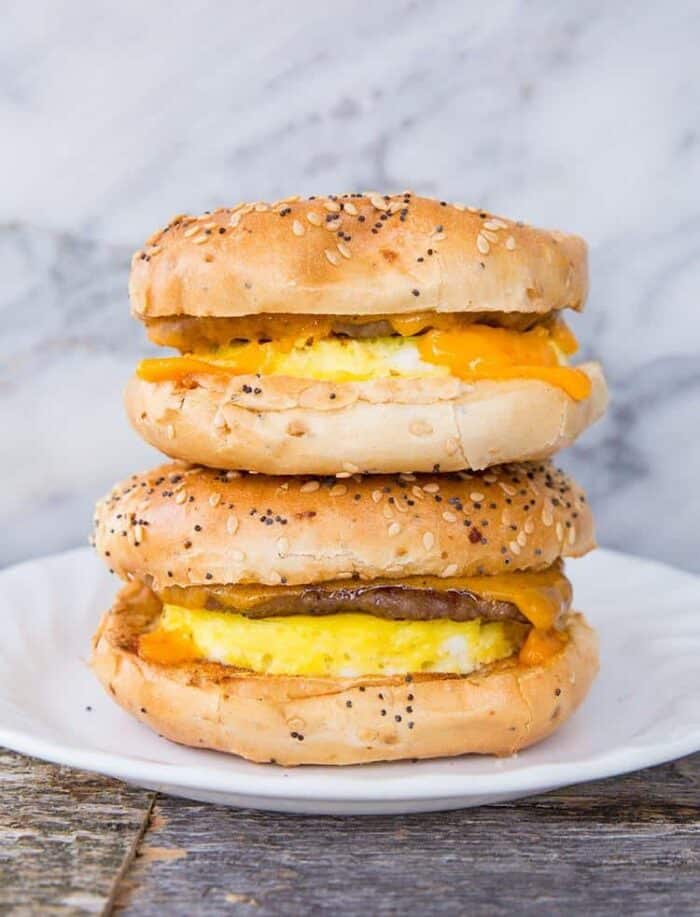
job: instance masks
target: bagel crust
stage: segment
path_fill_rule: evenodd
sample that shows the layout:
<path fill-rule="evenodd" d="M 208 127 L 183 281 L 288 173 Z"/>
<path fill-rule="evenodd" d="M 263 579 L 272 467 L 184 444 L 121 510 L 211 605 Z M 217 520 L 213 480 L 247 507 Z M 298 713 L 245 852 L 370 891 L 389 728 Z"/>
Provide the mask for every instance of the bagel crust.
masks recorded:
<path fill-rule="evenodd" d="M 583 555 L 595 545 L 592 516 L 584 494 L 571 479 L 548 463 L 503 465 L 479 474 L 368 476 L 351 474 L 345 479 L 291 478 L 247 475 L 173 463 L 130 478 L 117 486 L 96 508 L 94 538 L 98 552 L 119 576 L 149 582 L 156 593 L 161 587 L 247 583 L 289 585 L 316 583 L 354 576 L 364 580 L 431 575 L 445 577 L 488 575 L 548 567 L 561 557 Z"/>
<path fill-rule="evenodd" d="M 315 678 L 255 675 L 216 663 L 201 662 L 167 666 L 146 662 L 137 653 L 137 637 L 152 625 L 161 607 L 150 593 L 134 583 L 124 587 L 111 611 L 104 616 L 93 641 L 92 668 L 107 691 L 123 708 L 163 736 L 186 745 L 236 754 L 252 761 L 276 763 L 286 766 L 306 764 L 341 765 L 376 761 L 478 754 L 510 755 L 545 738 L 566 721 L 583 700 L 598 669 L 597 636 L 580 614 L 570 614 L 566 621 L 569 639 L 562 650 L 540 665 L 525 667 L 516 661 L 494 664 L 466 677 L 424 674 L 402 677 Z"/>
<path fill-rule="evenodd" d="M 535 379 L 467 383 L 455 378 L 394 378 L 342 383 L 304 380 L 278 376 L 233 376 L 199 375 L 193 388 L 171 381 L 149 382 L 133 376 L 128 385 L 125 398 L 128 417 L 141 438 L 170 457 L 229 470 L 243 469 L 266 474 L 336 474 L 350 465 L 369 473 L 480 469 L 496 464 L 549 457 L 572 442 L 604 413 L 609 395 L 600 365 L 593 363 L 580 366 L 593 383 L 589 398 L 577 402 L 559 388 Z"/>
<path fill-rule="evenodd" d="M 346 195 L 243 204 L 206 213 L 198 217 L 180 215 L 155 234 L 133 257 L 130 281 L 131 310 L 138 318 L 180 315 L 228 317 L 263 313 L 340 314 L 397 314 L 426 310 L 451 312 L 498 311 L 542 314 L 567 307 L 581 309 L 587 293 L 587 248 L 578 236 L 537 229 L 458 204 L 451 204 L 407 193 L 392 195 Z"/>

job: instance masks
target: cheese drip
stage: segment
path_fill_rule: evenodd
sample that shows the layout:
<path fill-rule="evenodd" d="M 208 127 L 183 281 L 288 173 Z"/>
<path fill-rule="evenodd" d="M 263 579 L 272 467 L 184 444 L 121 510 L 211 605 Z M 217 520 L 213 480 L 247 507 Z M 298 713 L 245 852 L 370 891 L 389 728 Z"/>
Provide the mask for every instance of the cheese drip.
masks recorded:
<path fill-rule="evenodd" d="M 591 383 L 585 372 L 565 365 L 566 357 L 577 350 L 575 338 L 561 320 L 522 332 L 476 324 L 452 329 L 449 325 L 409 336 L 373 338 L 362 340 L 327 337 L 308 342 L 294 336 L 262 343 L 250 342 L 174 357 L 149 359 L 139 362 L 136 375 L 148 382 L 172 381 L 183 382 L 199 374 L 237 375 L 272 374 L 339 382 L 368 380 L 373 378 L 451 376 L 467 381 L 523 379 L 536 379 L 563 389 L 572 399 L 581 400 L 590 395 Z M 395 318 L 392 323 L 410 331 L 412 321 L 418 331 L 422 322 L 406 318 L 405 324 Z"/>

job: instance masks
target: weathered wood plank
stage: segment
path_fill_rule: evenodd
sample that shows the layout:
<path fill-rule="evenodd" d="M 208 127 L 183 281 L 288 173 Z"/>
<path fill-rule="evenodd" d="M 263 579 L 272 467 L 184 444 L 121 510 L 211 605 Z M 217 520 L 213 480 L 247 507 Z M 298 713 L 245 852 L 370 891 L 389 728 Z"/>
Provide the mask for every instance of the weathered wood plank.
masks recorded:
<path fill-rule="evenodd" d="M 228 809 L 159 796 L 154 807 L 150 828 L 117 896 L 117 906 L 137 915 L 244 914 L 268 915 L 334 912 L 346 914 L 520 914 L 563 913 L 610 914 L 624 909 L 634 915 L 700 912 L 700 757 L 696 757 L 621 778 L 599 782 L 501 806 L 428 815 L 352 819 L 287 816 Z"/>
<path fill-rule="evenodd" d="M 569 910 L 602 915 L 626 908 L 635 914 L 700 913 L 700 755 L 622 778 L 584 785 L 502 806 L 431 815 L 351 819 L 286 816 L 225 809 L 158 795 L 149 820 L 153 795 L 116 782 L 0 752 L 0 912 L 12 914 L 71 914 L 99 912 L 114 899 L 117 908 L 133 914 L 296 914 L 338 909 L 344 914 L 434 913 L 445 914 L 558 913 Z M 131 859 L 144 827 L 146 833 Z"/>
<path fill-rule="evenodd" d="M 145 790 L 133 789 L 117 781 L 56 766 L 0 750 L 0 913 L 16 915 L 41 913 L 66 915 L 102 912 L 113 893 L 120 872 L 134 853 L 147 822 L 154 795 Z"/>

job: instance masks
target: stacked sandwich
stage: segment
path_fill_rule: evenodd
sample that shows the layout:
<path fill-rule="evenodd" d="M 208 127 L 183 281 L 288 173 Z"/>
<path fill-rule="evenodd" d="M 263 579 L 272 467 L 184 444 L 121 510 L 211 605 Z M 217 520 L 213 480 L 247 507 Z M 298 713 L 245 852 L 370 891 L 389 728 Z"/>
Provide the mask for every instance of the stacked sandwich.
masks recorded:
<path fill-rule="evenodd" d="M 96 508 L 95 544 L 109 566 L 126 582 L 95 636 L 92 666 L 119 704 L 168 738 L 265 762 L 339 764 L 472 753 L 508 754 L 544 738 L 567 719 L 586 695 L 598 666 L 596 635 L 576 611 L 562 558 L 582 555 L 594 546 L 593 520 L 581 488 L 547 460 L 601 415 L 608 396 L 598 364 L 571 365 L 577 342 L 562 318 L 563 309 L 582 309 L 587 287 L 586 248 L 580 238 L 536 229 L 463 206 L 404 194 L 355 194 L 240 205 L 195 217 L 177 216 L 133 257 L 130 287 L 132 308 L 154 342 L 180 353 L 141 361 L 126 391 L 128 417 L 141 435 L 174 461 L 120 483 Z"/>

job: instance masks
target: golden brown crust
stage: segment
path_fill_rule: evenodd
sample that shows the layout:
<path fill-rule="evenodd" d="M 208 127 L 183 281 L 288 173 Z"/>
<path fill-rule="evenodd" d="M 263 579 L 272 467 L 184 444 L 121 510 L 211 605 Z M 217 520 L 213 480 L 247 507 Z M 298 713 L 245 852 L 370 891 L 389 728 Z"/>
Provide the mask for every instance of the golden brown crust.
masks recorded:
<path fill-rule="evenodd" d="M 577 403 L 561 389 L 539 380 L 482 381 L 469 384 L 453 377 L 420 379 L 394 378 L 340 383 L 271 376 L 197 376 L 194 388 L 174 382 L 152 383 L 133 377 L 126 390 L 126 407 L 132 425 L 146 441 L 170 457 L 226 469 L 243 469 L 268 474 L 336 474 L 348 463 L 370 473 L 386 472 L 478 469 L 501 463 L 547 457 L 567 446 L 603 414 L 609 397 L 600 365 L 584 364 L 581 368 L 592 381 L 591 396 Z"/>
<path fill-rule="evenodd" d="M 413 677 L 317 678 L 254 675 L 214 663 L 193 663 L 167 667 L 143 661 L 135 651 L 138 635 L 147 629 L 157 612 L 157 605 L 144 600 L 137 587 L 127 585 L 102 621 L 94 639 L 92 667 L 105 688 L 122 707 L 168 739 L 188 745 L 236 754 L 257 762 L 275 762 L 285 766 L 304 764 L 351 764 L 375 761 L 460 755 L 470 753 L 508 755 L 543 739 L 566 721 L 583 700 L 598 669 L 597 637 L 581 615 L 570 615 L 567 624 L 570 641 L 544 665 L 525 667 L 515 662 L 492 666 L 466 677 L 419 675 Z"/>
<path fill-rule="evenodd" d="M 174 463 L 131 478 L 115 487 L 111 494 L 96 506 L 95 545 L 107 564 L 123 578 L 131 576 L 143 581 L 152 576 L 155 590 L 161 586 L 254 582 L 275 585 L 320 582 L 355 575 L 365 579 L 419 575 L 466 576 L 549 566 L 560 556 L 581 556 L 594 546 L 593 520 L 584 495 L 572 480 L 548 463 L 498 466 L 485 472 L 429 475 L 364 476 L 348 473 L 348 478 L 288 478 L 238 474 Z"/>
<path fill-rule="evenodd" d="M 397 314 L 421 310 L 543 313 L 568 307 L 580 310 L 587 294 L 587 254 L 585 242 L 576 236 L 537 229 L 479 211 L 408 194 L 385 196 L 374 194 L 239 205 L 194 217 L 178 216 L 164 229 L 154 234 L 132 260 L 130 292 L 133 313 L 138 317 L 175 315 L 226 316 L 266 313 L 345 314 Z"/>

